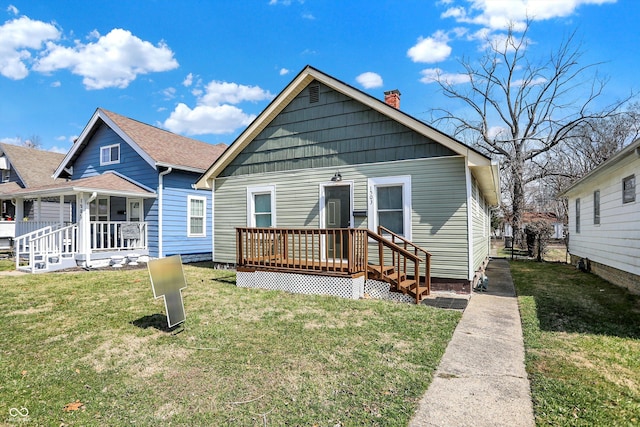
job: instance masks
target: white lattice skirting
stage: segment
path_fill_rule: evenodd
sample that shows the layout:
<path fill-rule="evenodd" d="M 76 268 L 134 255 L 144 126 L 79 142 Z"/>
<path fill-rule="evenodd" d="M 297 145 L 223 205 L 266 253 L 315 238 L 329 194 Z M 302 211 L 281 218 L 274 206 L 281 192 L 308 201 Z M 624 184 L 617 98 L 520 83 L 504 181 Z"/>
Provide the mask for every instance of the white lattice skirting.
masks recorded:
<path fill-rule="evenodd" d="M 237 272 L 236 277 L 236 282 L 238 287 L 267 289 L 285 291 L 293 293 L 321 295 L 331 295 L 351 299 L 358 299 L 364 297 L 364 276 L 352 278 L 312 275 L 261 271 L 254 272 Z"/>
<path fill-rule="evenodd" d="M 389 291 L 390 285 L 385 282 L 373 280 L 365 280 L 363 276 L 355 278 L 350 278 L 275 272 L 258 271 L 254 272 L 236 272 L 236 283 L 238 287 L 263 289 L 284 291 L 294 293 L 320 295 L 331 295 L 351 299 L 369 298 L 390 300 L 398 302 L 409 303 L 415 302 L 414 298 L 408 295 Z"/>

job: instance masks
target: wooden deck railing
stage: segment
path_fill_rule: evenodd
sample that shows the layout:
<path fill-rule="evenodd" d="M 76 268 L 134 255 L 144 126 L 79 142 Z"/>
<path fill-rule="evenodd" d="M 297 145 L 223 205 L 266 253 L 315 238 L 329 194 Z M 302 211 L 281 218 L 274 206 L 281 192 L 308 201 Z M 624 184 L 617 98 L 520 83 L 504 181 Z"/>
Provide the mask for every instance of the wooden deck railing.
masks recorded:
<path fill-rule="evenodd" d="M 425 266 L 424 279 L 424 284 L 428 289 L 429 293 L 431 283 L 430 279 L 431 275 L 430 273 L 431 261 L 431 253 L 403 237 L 382 226 L 378 226 L 378 234 L 384 237 L 385 234 L 389 235 L 392 242 L 419 257 Z M 417 277 L 422 277 L 418 275 Z"/>
<path fill-rule="evenodd" d="M 359 229 L 300 229 L 278 228 L 236 228 L 237 266 L 242 267 L 262 267 L 279 270 L 313 272 L 337 273 L 353 275 L 366 272 L 368 262 L 367 239 L 367 230 Z"/>
<path fill-rule="evenodd" d="M 392 289 L 414 296 L 417 303 L 430 292 L 430 254 L 418 246 L 384 228 L 380 228 L 381 233 L 376 233 L 366 229 L 310 229 L 274 228 L 244 228 L 236 228 L 236 264 L 240 268 L 264 269 L 289 272 L 313 272 L 321 274 L 352 275 L 364 274 L 368 277 L 386 281 L 391 284 Z M 374 247 L 369 243 L 374 243 L 376 250 L 375 256 L 370 256 L 368 251 Z M 390 239 L 383 237 L 382 232 L 392 235 Z"/>

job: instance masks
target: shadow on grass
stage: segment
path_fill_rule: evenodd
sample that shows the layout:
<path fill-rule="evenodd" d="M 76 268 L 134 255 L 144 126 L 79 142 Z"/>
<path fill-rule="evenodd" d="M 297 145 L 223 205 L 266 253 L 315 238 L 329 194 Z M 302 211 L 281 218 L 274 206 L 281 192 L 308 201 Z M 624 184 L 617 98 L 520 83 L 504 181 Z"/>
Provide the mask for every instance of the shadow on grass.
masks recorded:
<path fill-rule="evenodd" d="M 555 263 L 521 262 L 511 262 L 511 269 L 518 296 L 532 296 L 535 301 L 540 330 L 556 332 L 581 333 L 640 339 L 640 296 L 629 293 L 626 289 L 613 285 L 597 276 L 579 271 L 570 265 Z"/>
<path fill-rule="evenodd" d="M 163 332 L 171 333 L 175 331 L 183 325 L 176 325 L 170 328 L 168 327 L 168 323 L 166 315 L 158 313 L 154 314 L 145 316 L 131 322 L 129 323 L 142 329 L 154 328 Z"/>

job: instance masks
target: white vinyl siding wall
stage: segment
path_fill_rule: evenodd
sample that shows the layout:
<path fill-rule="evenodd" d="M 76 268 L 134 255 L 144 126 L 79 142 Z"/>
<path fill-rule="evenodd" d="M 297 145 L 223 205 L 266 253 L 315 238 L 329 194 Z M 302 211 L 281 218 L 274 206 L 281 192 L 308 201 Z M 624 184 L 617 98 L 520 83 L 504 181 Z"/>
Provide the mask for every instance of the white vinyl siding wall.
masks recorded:
<path fill-rule="evenodd" d="M 411 175 L 411 207 L 412 241 L 432 252 L 432 276 L 459 279 L 468 279 L 467 204 L 465 182 L 465 160 L 461 157 L 421 159 L 340 167 L 343 183 L 353 182 L 354 210 L 367 211 L 369 202 L 367 184 L 369 178 L 378 178 Z M 215 179 L 215 204 L 214 208 L 215 262 L 235 262 L 235 227 L 247 227 L 247 188 L 268 183 L 275 185 L 275 204 L 278 227 L 301 227 L 316 228 L 320 227 L 319 210 L 319 185 L 330 181 L 336 171 L 334 167 L 307 169 L 295 171 L 256 174 Z M 367 228 L 367 217 L 354 217 L 354 227 Z"/>
<path fill-rule="evenodd" d="M 479 189 L 475 180 L 472 180 L 472 219 L 473 259 L 473 271 L 477 271 L 486 258 L 489 256 L 489 238 L 490 234 L 488 229 L 490 225 L 489 209 Z"/>
<path fill-rule="evenodd" d="M 636 158 L 613 165 L 607 172 L 595 177 L 572 192 L 569 198 L 569 230 L 572 231 L 569 241 L 570 253 L 576 256 L 589 259 L 621 270 L 640 275 L 640 202 L 636 191 L 636 201 L 623 204 L 623 179 L 633 174 L 640 175 L 640 159 Z M 600 190 L 600 224 L 594 224 L 592 220 L 594 209 L 594 190 Z M 580 233 L 575 233 L 576 227 L 576 198 L 580 198 Z"/>

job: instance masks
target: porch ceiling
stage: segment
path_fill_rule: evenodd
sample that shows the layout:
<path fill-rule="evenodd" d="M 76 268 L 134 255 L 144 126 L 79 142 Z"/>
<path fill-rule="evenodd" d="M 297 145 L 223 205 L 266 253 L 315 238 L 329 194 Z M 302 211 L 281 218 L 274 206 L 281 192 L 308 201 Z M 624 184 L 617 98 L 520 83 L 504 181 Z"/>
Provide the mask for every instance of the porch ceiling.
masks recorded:
<path fill-rule="evenodd" d="M 95 192 L 101 195 L 105 195 L 125 197 L 152 198 L 157 198 L 156 193 L 121 176 L 112 172 L 107 172 L 103 174 L 71 181 L 39 187 L 17 190 L 11 193 L 11 197 L 25 198 L 50 197 L 72 195 L 80 193 L 91 193 Z"/>

